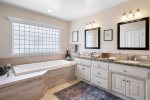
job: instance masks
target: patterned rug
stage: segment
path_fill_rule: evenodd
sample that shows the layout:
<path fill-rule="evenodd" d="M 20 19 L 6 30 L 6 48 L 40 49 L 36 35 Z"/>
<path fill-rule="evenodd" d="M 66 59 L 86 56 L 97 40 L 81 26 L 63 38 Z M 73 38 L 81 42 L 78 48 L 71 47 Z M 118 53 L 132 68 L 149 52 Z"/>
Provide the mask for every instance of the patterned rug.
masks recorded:
<path fill-rule="evenodd" d="M 81 81 L 81 82 L 78 83 L 73 85 L 74 86 L 71 86 L 60 91 L 54 94 L 56 95 L 58 99 L 63 100 L 124 100 L 116 96 L 105 91 L 91 85 Z"/>

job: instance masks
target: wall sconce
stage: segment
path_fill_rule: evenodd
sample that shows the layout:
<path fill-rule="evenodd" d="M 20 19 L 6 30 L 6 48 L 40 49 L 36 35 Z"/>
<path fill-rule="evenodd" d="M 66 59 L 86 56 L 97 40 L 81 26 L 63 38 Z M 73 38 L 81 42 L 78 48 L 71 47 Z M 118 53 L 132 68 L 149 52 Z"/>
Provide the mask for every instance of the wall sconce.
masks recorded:
<path fill-rule="evenodd" d="M 138 8 L 137 7 L 136 12 L 134 15 L 131 10 L 130 10 L 128 15 L 125 14 L 127 13 L 123 13 L 122 18 L 123 21 L 128 20 L 130 20 L 134 18 L 139 18 L 141 15 L 140 9 Z"/>
<path fill-rule="evenodd" d="M 96 28 L 97 26 L 95 21 L 92 21 L 86 24 L 86 29 Z"/>

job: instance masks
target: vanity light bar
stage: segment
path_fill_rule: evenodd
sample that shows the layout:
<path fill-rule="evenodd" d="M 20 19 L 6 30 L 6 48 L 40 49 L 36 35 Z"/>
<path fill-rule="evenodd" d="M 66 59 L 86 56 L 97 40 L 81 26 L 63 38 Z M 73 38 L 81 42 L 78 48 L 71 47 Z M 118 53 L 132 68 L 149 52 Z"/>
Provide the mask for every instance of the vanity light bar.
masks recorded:
<path fill-rule="evenodd" d="M 140 9 L 138 8 L 137 7 L 136 12 L 134 15 L 131 10 L 130 10 L 128 15 L 125 14 L 127 13 L 123 13 L 122 18 L 123 21 L 128 20 L 135 18 L 139 18 L 141 15 Z"/>

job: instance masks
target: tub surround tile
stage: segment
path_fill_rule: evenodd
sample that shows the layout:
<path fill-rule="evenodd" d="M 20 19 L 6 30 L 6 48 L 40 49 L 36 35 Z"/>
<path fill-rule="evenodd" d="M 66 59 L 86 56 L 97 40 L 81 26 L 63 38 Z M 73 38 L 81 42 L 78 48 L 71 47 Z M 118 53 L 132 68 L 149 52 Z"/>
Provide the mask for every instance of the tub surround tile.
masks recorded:
<path fill-rule="evenodd" d="M 40 62 L 45 61 L 58 60 L 65 59 L 65 54 L 53 54 L 49 55 L 46 55 L 32 56 L 16 57 L 10 57 L 4 58 L 0 58 L 0 67 L 2 65 L 6 65 L 7 63 L 11 63 L 13 65 L 27 64 L 32 63 Z"/>
<path fill-rule="evenodd" d="M 68 68 L 73 66 L 76 64 L 72 62 L 71 63 L 70 61 L 71 65 L 61 66 L 53 68 L 40 71 L 30 73 L 21 75 L 18 75 L 16 76 L 13 69 L 10 70 L 9 73 L 10 74 L 8 78 L 6 74 L 2 76 L 0 76 L 0 88 L 5 86 L 15 84 L 15 83 L 25 81 L 29 79 L 39 77 L 43 77 L 48 71 L 52 71 L 58 69 L 64 68 Z"/>

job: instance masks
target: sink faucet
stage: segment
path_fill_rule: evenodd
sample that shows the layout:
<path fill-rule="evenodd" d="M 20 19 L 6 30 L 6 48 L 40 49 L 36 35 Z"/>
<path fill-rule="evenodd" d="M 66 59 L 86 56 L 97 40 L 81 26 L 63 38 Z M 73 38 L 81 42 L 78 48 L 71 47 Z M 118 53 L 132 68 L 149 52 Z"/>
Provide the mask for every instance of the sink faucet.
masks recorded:
<path fill-rule="evenodd" d="M 93 58 L 93 57 L 96 53 L 97 52 L 92 52 L 91 54 L 91 58 Z"/>
<path fill-rule="evenodd" d="M 138 58 L 134 55 L 127 55 L 129 56 L 125 56 L 126 60 L 131 60 L 129 61 L 133 60 L 136 61 L 137 59 Z"/>

